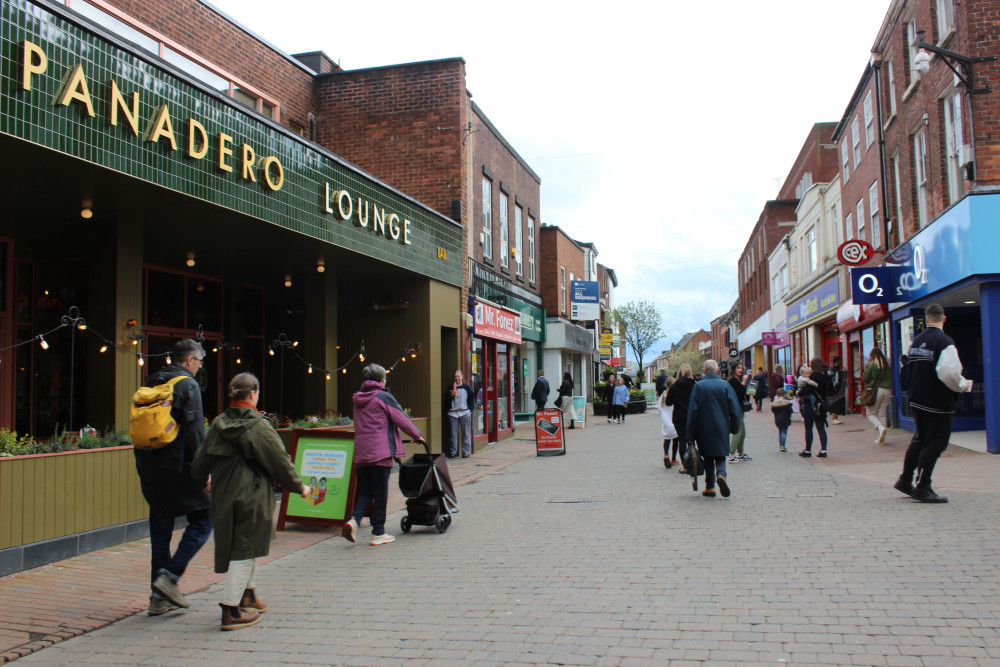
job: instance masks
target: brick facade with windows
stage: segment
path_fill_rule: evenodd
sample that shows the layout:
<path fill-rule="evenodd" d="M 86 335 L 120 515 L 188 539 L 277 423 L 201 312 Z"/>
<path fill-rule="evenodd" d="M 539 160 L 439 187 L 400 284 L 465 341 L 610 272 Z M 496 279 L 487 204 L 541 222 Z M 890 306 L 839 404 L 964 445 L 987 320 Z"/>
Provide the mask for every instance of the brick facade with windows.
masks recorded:
<path fill-rule="evenodd" d="M 558 226 L 542 225 L 540 230 L 541 244 L 540 286 L 543 303 L 548 317 L 557 317 L 569 321 L 570 311 L 570 279 L 581 280 L 585 270 L 584 250 Z M 565 297 L 563 297 L 561 278 L 561 269 L 565 269 Z"/>

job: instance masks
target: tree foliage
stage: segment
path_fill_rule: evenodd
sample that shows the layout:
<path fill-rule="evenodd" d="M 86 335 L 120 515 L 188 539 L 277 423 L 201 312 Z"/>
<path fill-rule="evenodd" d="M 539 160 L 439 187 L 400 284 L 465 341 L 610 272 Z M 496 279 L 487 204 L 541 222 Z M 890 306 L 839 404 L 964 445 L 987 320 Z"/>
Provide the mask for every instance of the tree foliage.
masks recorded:
<path fill-rule="evenodd" d="M 612 316 L 616 327 L 621 331 L 624 341 L 631 349 L 638 362 L 638 369 L 643 370 L 643 355 L 652 348 L 654 343 L 664 336 L 661 327 L 662 318 L 651 301 L 639 300 L 630 302 L 612 310 Z"/>
<path fill-rule="evenodd" d="M 686 363 L 691 366 L 694 373 L 700 373 L 702 368 L 703 362 L 701 355 L 697 351 L 679 350 L 669 356 L 669 367 L 672 371 L 676 371 L 682 364 Z"/>

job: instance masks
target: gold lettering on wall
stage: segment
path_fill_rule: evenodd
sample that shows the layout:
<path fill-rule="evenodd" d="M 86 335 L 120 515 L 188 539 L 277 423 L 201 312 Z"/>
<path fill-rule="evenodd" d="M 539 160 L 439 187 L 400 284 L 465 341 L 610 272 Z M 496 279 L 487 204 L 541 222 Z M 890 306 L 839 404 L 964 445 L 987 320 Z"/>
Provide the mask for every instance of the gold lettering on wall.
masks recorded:
<path fill-rule="evenodd" d="M 242 146 L 242 152 L 243 156 L 242 163 L 242 177 L 256 183 L 256 178 L 253 172 L 255 157 L 252 147 L 244 143 Z"/>
<path fill-rule="evenodd" d="M 209 147 L 208 135 L 203 125 L 191 117 L 188 122 L 188 146 L 187 155 L 194 159 L 203 159 L 207 154 Z"/>
<path fill-rule="evenodd" d="M 22 43 L 23 49 L 22 82 L 22 89 L 26 91 L 31 91 L 31 76 L 41 74 L 46 71 L 48 62 L 47 58 L 43 50 L 35 44 L 27 40 Z"/>
<path fill-rule="evenodd" d="M 139 95 L 137 91 L 132 93 L 131 108 L 130 110 L 115 81 L 110 81 L 111 94 L 108 124 L 111 126 L 117 126 L 118 122 L 118 112 L 121 110 L 134 136 L 138 136 Z"/>
<path fill-rule="evenodd" d="M 272 191 L 279 191 L 283 185 L 284 178 L 282 165 L 278 159 L 274 156 L 269 156 L 260 161 L 260 168 L 264 176 L 264 180 L 267 185 Z M 274 168 L 276 178 L 272 179 L 272 167 Z"/>
<path fill-rule="evenodd" d="M 232 172 L 232 166 L 226 162 L 226 158 L 232 156 L 232 151 L 231 146 L 232 138 L 230 135 L 220 132 L 218 135 L 218 160 L 217 165 L 219 169 L 228 172 Z"/>
<path fill-rule="evenodd" d="M 76 67 L 68 72 L 63 81 L 62 85 L 57 93 L 55 104 L 62 106 L 69 106 L 70 102 L 76 101 L 84 105 L 89 116 L 93 117 L 95 115 L 92 102 L 87 85 L 82 64 L 78 64 Z"/>
<path fill-rule="evenodd" d="M 157 111 L 151 121 L 146 134 L 146 142 L 157 143 L 162 139 L 166 139 L 169 143 L 172 150 L 176 150 L 177 146 L 167 105 L 163 104 Z"/>

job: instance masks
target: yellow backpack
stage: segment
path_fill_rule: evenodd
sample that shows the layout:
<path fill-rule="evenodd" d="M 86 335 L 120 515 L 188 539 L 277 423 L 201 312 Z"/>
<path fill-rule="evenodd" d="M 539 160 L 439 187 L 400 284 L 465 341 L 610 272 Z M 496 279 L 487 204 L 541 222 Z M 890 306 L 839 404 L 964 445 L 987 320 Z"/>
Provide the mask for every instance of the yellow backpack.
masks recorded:
<path fill-rule="evenodd" d="M 174 387 L 179 381 L 189 376 L 179 375 L 162 384 L 151 387 L 142 387 L 133 394 L 130 413 L 129 434 L 134 447 L 141 450 L 154 450 L 162 448 L 175 440 L 180 429 L 170 413 L 173 403 Z"/>

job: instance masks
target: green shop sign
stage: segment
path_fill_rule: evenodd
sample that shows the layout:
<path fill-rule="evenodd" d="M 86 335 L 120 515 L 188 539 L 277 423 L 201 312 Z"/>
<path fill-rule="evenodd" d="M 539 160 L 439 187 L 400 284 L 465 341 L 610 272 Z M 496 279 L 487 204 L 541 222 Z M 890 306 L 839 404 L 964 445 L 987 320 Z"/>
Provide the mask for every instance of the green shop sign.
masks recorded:
<path fill-rule="evenodd" d="M 202 89 L 157 64 L 99 36 L 51 10 L 28 2 L 3 0 L 0 27 L 0 132 L 125 174 L 396 265 L 417 269 L 424 275 L 454 285 L 462 284 L 461 226 L 395 190 L 359 172 L 333 156 L 304 143 L 283 128 L 248 113 L 214 91 Z"/>

